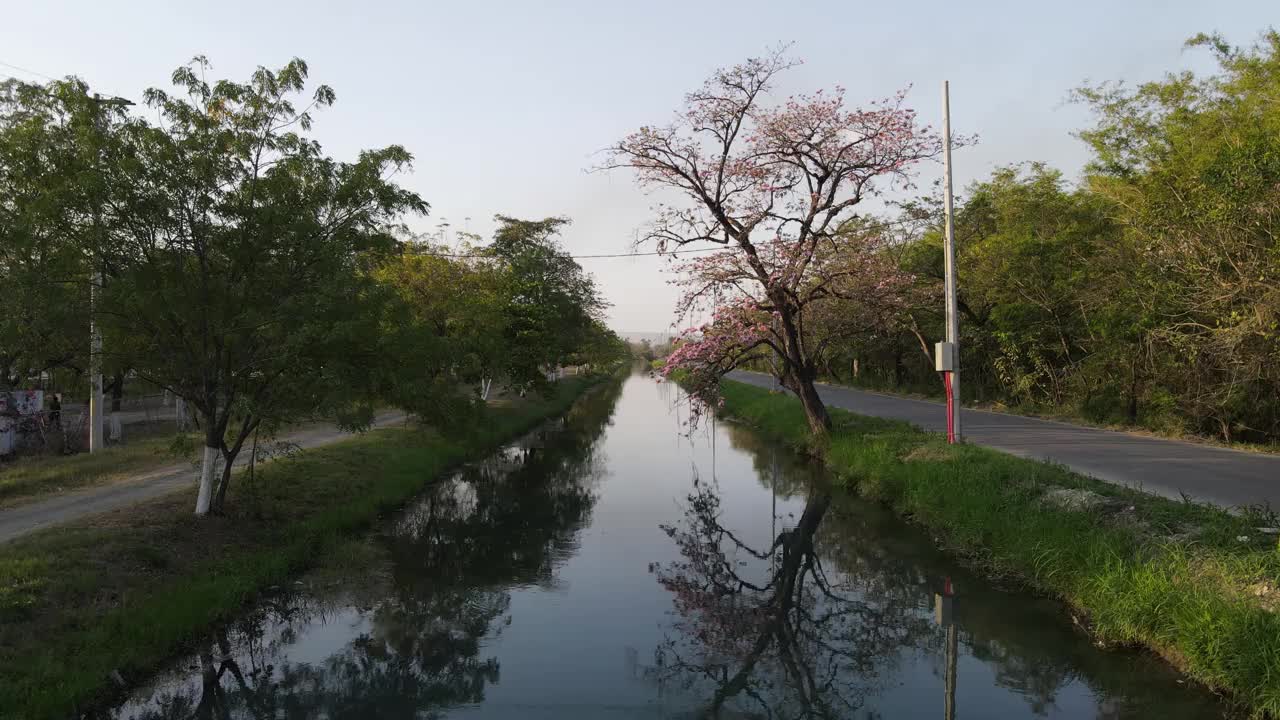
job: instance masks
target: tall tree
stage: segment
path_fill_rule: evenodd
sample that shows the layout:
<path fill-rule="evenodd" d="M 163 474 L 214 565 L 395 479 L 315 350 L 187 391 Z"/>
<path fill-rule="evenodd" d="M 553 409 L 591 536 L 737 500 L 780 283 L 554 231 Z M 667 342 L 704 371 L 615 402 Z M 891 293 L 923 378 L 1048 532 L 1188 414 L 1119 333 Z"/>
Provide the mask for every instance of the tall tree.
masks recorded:
<path fill-rule="evenodd" d="M 0 283 L 6 302 L 0 317 L 0 390 L 25 382 L 29 378 L 60 367 L 86 369 L 89 349 L 88 324 L 89 270 L 92 256 L 91 235 L 92 196 L 103 187 L 95 156 L 106 153 L 101 141 L 108 136 L 94 132 L 93 110 L 84 85 L 77 81 L 58 81 L 42 86 L 11 80 L 0 83 Z M 116 116 L 108 109 L 102 120 L 104 125 Z"/>
<path fill-rule="evenodd" d="M 703 243 L 720 243 L 726 250 L 703 258 L 686 273 L 687 289 L 679 307 L 683 315 L 716 306 L 716 318 L 700 336 L 686 337 L 687 351 L 674 357 L 702 380 L 696 384 L 704 395 L 714 391 L 718 377 L 761 348 L 773 351 L 782 383 L 801 398 L 812 432 L 825 435 L 831 420 L 813 385 L 819 368 L 805 334 L 806 311 L 814 303 L 831 296 L 848 270 L 814 261 L 827 249 L 841 245 L 840 227 L 867 196 L 908 182 L 914 164 L 941 152 L 937 135 L 917 124 L 914 112 L 903 106 L 903 93 L 865 109 L 846 108 L 843 89 L 792 98 L 777 107 L 764 104 L 774 76 L 796 64 L 777 53 L 714 73 L 699 90 L 686 95 L 684 110 L 667 126 L 646 126 L 615 144 L 609 166 L 632 168 L 644 187 L 674 190 L 684 201 L 678 205 L 660 205 L 648 238 L 662 251 L 674 251 Z"/>
<path fill-rule="evenodd" d="M 389 179 L 410 166 L 411 155 L 399 145 L 362 152 L 355 162 L 336 162 L 305 134 L 311 127 L 311 109 L 332 105 L 335 95 L 326 85 L 316 88 L 307 107 L 297 110 L 292 99 L 306 89 L 307 65 L 297 58 L 275 71 L 260 67 L 246 83 L 205 81 L 208 62 L 201 57 L 172 74 L 181 96 L 149 89 L 145 99 L 164 121 L 158 128 L 136 119 L 123 128 L 127 152 L 120 168 L 129 185 L 109 204 L 110 244 L 104 251 L 119 280 L 108 284 L 105 303 L 112 326 L 131 343 L 119 349 L 142 376 L 186 399 L 197 413 L 205 445 L 196 514 L 204 514 L 225 499 L 233 462 L 246 440 L 261 424 L 317 415 L 370 398 L 359 393 L 363 359 L 374 353 L 379 323 L 370 273 L 378 255 L 396 246 L 389 226 L 403 214 L 426 212 L 426 202 Z M 219 457 L 223 468 L 216 488 L 213 475 Z"/>
<path fill-rule="evenodd" d="M 389 373 L 397 387 L 386 395 L 402 407 L 425 414 L 430 405 L 457 404 L 459 384 L 479 384 L 481 400 L 486 398 L 494 377 L 499 374 L 508 355 L 503 340 L 509 319 L 503 311 L 508 283 L 505 271 L 489 257 L 452 259 L 440 248 L 423 244 L 414 244 L 378 270 L 377 278 L 391 286 L 405 305 L 404 314 L 388 330 L 389 336 L 399 338 L 400 348 L 387 354 L 397 362 L 409 356 L 415 359 L 408 367 Z"/>
<path fill-rule="evenodd" d="M 1130 89 L 1115 84 L 1086 88 L 1079 93 L 1097 114 L 1096 126 L 1080 134 L 1095 150 L 1090 188 L 1113 201 L 1125 230 L 1123 256 L 1139 262 L 1126 266 L 1125 282 L 1137 290 L 1130 297 L 1151 324 L 1149 339 L 1158 349 L 1151 357 L 1174 402 L 1186 416 L 1216 429 L 1227 442 L 1240 434 L 1264 437 L 1280 433 L 1280 213 L 1280 34 L 1272 29 L 1253 48 L 1235 49 L 1217 36 L 1197 36 L 1188 45 L 1209 48 L 1220 66 L 1217 73 L 1203 78 L 1187 72 Z"/>
<path fill-rule="evenodd" d="M 562 216 L 533 221 L 497 215 L 499 227 L 485 252 L 492 255 L 506 274 L 506 286 L 502 312 L 506 321 L 503 338 L 506 352 L 503 374 L 513 385 L 530 387 L 544 384 L 547 371 L 563 364 L 592 337 L 606 307 L 592 278 L 559 244 L 556 236 L 570 221 Z"/>

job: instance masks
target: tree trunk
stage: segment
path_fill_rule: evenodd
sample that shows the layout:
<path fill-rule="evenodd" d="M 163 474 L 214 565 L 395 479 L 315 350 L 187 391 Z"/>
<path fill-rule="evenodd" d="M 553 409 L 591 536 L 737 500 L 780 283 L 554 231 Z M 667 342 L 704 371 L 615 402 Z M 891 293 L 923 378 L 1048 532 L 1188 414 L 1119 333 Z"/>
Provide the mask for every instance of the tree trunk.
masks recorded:
<path fill-rule="evenodd" d="M 816 436 L 821 437 L 826 435 L 831 427 L 831 420 L 823 402 L 819 396 L 811 378 L 797 378 L 798 394 L 802 403 L 811 431 Z"/>
<path fill-rule="evenodd" d="M 225 462 L 220 482 L 213 505 L 213 509 L 219 512 L 223 509 L 232 474 L 234 462 L 248 437 L 255 433 L 260 421 L 256 420 L 247 420 L 238 432 L 235 441 L 223 454 Z"/>
<path fill-rule="evenodd" d="M 206 442 L 204 449 L 199 488 L 195 511 L 196 516 L 204 516 L 209 512 L 213 493 L 213 478 L 215 466 L 220 455 L 220 448 L 211 446 Z"/>
<path fill-rule="evenodd" d="M 1127 420 L 1130 425 L 1136 425 L 1138 418 L 1138 394 L 1139 390 L 1138 369 L 1138 363 L 1139 353 L 1135 352 L 1131 362 L 1131 381 L 1128 395 Z"/>
<path fill-rule="evenodd" d="M 216 708 L 217 700 L 218 677 L 213 661 L 212 653 L 207 648 L 200 651 L 200 657 L 202 684 L 201 696 L 193 717 L 202 718 L 212 718 Z"/>
<path fill-rule="evenodd" d="M 219 419 L 216 404 L 209 402 L 198 413 L 204 420 L 203 430 L 205 438 L 199 488 L 195 512 L 197 516 L 207 515 L 210 511 L 215 489 L 214 482 L 217 465 L 221 455 L 227 421 L 225 417 Z"/>
<path fill-rule="evenodd" d="M 227 456 L 223 465 L 221 476 L 217 491 L 212 506 L 213 509 L 219 512 L 224 508 L 226 495 L 230 482 L 233 469 L 234 456 Z"/>
<path fill-rule="evenodd" d="M 119 412 L 123 393 L 123 382 L 124 378 L 123 374 L 116 374 L 113 378 L 110 388 L 112 400 L 111 412 Z"/>

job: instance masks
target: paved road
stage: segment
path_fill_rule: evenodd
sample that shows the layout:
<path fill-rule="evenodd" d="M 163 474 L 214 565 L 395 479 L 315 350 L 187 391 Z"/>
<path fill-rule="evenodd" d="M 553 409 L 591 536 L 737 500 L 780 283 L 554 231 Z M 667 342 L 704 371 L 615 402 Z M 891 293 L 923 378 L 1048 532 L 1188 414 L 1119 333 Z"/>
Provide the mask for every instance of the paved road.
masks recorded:
<path fill-rule="evenodd" d="M 1054 461 L 1096 478 L 1177 499 L 1182 491 L 1200 500 L 1230 507 L 1266 502 L 1280 511 L 1280 456 L 1237 451 L 1205 445 L 1078 426 L 1060 422 L 984 411 L 964 410 L 962 430 L 966 440 L 1024 457 Z M 904 420 L 929 431 L 945 431 L 944 404 L 861 391 L 820 383 L 819 394 L 827 404 L 862 414 Z M 771 376 L 738 371 L 729 375 L 730 379 L 767 387 L 777 386 Z"/>
<path fill-rule="evenodd" d="M 133 504 L 196 484 L 197 473 L 190 463 L 173 465 L 136 476 L 126 481 L 66 494 L 0 511 L 0 544 L 42 528 Z M 319 426 L 290 433 L 283 438 L 303 448 L 317 447 L 350 437 L 350 434 L 331 426 Z M 377 416 L 374 426 L 387 426 L 404 421 L 405 415 L 399 412 L 387 412 Z M 249 453 L 242 453 L 236 464 L 242 466 L 247 465 Z"/>

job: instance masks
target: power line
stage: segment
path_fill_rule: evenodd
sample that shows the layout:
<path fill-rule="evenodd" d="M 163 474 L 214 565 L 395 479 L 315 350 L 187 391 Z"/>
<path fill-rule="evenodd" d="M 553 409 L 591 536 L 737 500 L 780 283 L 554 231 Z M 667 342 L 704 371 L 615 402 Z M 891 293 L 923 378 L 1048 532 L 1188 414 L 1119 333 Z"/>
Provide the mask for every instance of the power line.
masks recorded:
<path fill-rule="evenodd" d="M 33 75 L 52 81 L 57 81 L 60 79 L 40 72 L 2 61 L 0 61 L 0 65 L 8 68 Z"/>
<path fill-rule="evenodd" d="M 732 249 L 727 247 L 697 248 L 686 250 L 678 250 L 662 252 L 657 251 L 629 253 L 572 255 L 562 256 L 571 259 L 592 259 L 615 258 L 626 258 L 677 254 L 682 253 L 698 253 L 722 251 Z M 429 256 L 462 259 L 480 259 L 493 258 L 493 255 L 475 253 L 465 254 L 427 252 L 420 254 Z"/>
<path fill-rule="evenodd" d="M 5 67 L 42 78 L 51 82 L 61 82 L 67 78 L 59 78 L 34 70 L 13 64 L 0 60 L 0 67 Z M 10 74 L 5 74 L 0 77 L 5 77 L 26 82 L 24 79 Z M 107 92 L 108 96 L 114 97 L 117 95 Z M 45 92 L 49 92 L 46 87 Z"/>
<path fill-rule="evenodd" d="M 727 251 L 732 251 L 734 246 L 727 245 L 716 247 L 626 253 L 569 255 L 563 257 L 576 260 L 581 259 L 594 259 L 627 258 L 695 253 L 701 253 Z M 426 256 L 459 259 L 491 259 L 492 255 L 480 253 L 452 253 L 426 252 L 421 254 Z M 911 218 L 907 218 L 860 227 L 862 231 L 885 229 L 901 225 L 921 223 L 921 219 Z"/>

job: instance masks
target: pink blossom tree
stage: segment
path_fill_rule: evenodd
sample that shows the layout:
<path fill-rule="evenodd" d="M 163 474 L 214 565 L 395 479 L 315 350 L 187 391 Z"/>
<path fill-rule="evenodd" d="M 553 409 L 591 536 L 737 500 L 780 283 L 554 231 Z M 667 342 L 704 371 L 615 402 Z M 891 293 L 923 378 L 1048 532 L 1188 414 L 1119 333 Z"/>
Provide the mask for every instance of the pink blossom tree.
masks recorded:
<path fill-rule="evenodd" d="M 719 243 L 725 250 L 682 262 L 679 268 L 685 289 L 678 310 L 683 319 L 711 308 L 712 321 L 686 334 L 668 366 L 688 371 L 694 394 L 707 401 L 716 391 L 720 377 L 749 359 L 770 356 L 780 382 L 800 398 L 813 433 L 822 435 L 830 429 L 830 418 L 814 387 L 822 343 L 806 335 L 806 316 L 814 305 L 843 295 L 867 303 L 869 289 L 888 297 L 899 279 L 887 273 L 890 266 L 877 262 L 875 233 L 849 231 L 857 225 L 856 206 L 870 196 L 895 186 L 909 185 L 913 165 L 942 151 L 940 139 L 903 106 L 904 93 L 862 109 L 845 107 L 843 89 L 793 97 L 778 106 L 764 104 L 775 75 L 797 64 L 778 53 L 715 72 L 700 89 L 687 95 L 684 110 L 667 126 L 642 127 L 613 146 L 607 168 L 632 168 L 644 188 L 674 190 L 681 202 L 659 205 L 646 239 L 672 255 L 695 244 Z"/>

